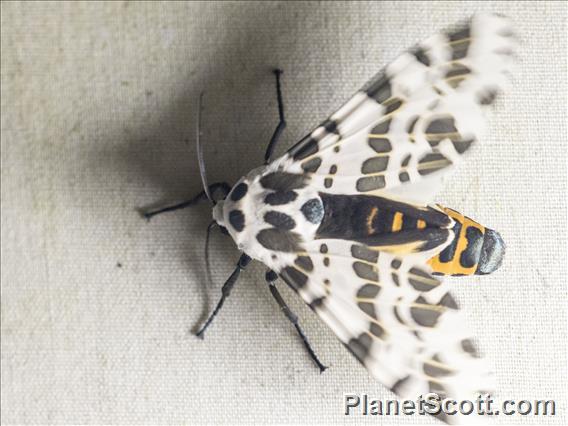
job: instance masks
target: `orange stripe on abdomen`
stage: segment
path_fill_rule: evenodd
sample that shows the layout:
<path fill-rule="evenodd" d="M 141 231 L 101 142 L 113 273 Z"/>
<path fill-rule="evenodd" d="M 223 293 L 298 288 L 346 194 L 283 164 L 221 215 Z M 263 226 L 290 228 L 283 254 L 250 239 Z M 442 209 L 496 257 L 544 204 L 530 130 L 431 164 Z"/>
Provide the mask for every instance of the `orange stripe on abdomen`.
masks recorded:
<path fill-rule="evenodd" d="M 442 208 L 455 222 L 454 229 L 455 235 L 453 240 L 442 252 L 431 258 L 428 262 L 432 268 L 433 272 L 444 275 L 470 275 L 475 274 L 479 260 L 485 228 L 478 223 L 460 213 L 448 208 Z"/>

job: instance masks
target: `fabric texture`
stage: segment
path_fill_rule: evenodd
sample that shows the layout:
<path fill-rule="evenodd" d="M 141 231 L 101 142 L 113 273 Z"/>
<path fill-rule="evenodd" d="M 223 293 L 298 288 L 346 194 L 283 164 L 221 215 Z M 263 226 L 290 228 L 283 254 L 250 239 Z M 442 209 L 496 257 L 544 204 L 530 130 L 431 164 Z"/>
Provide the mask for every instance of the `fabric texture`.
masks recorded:
<path fill-rule="evenodd" d="M 266 288 L 263 265 L 251 263 L 202 342 L 191 332 L 217 300 L 221 284 L 233 268 L 239 253 L 230 239 L 213 233 L 211 248 L 214 286 L 207 285 L 204 260 L 205 230 L 212 216 L 208 204 L 144 221 L 136 208 L 181 200 L 201 190 L 194 143 L 198 93 L 204 92 L 203 136 L 209 180 L 233 182 L 263 161 L 264 149 L 278 120 L 272 67 L 282 67 L 287 127 L 278 155 L 326 117 L 390 60 L 418 41 L 479 11 L 496 11 L 514 20 L 521 44 L 511 87 L 488 111 L 488 133 L 436 200 L 500 232 L 508 247 L 503 267 L 491 276 L 454 279 L 456 295 L 478 337 L 479 348 L 496 366 L 499 399 L 556 399 L 556 416 L 496 416 L 493 423 L 560 424 L 567 423 L 566 206 L 567 117 L 566 2 L 473 2 L 187 2 L 24 2 L 2 2 L 1 11 L 1 176 L 2 180 L 1 397 L 3 424 L 296 423 L 437 423 L 427 417 L 344 415 L 344 393 L 357 393 L 384 400 L 395 396 L 371 378 L 317 317 L 285 285 L 279 285 L 321 359 L 330 369 L 320 375 Z"/>

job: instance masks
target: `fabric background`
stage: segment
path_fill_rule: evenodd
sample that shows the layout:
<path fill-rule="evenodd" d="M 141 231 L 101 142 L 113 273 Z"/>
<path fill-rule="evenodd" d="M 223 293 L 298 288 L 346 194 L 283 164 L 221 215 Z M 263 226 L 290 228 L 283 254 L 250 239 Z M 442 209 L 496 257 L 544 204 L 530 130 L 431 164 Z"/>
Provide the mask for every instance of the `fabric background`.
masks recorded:
<path fill-rule="evenodd" d="M 566 2 L 482 2 L 270 3 L 2 3 L 1 126 L 2 209 L 1 380 L 2 423 L 271 423 L 280 421 L 336 424 L 349 423 L 436 423 L 430 418 L 344 416 L 343 393 L 367 393 L 374 398 L 393 398 L 392 394 L 372 379 L 309 309 L 286 288 L 281 287 L 321 358 L 331 368 L 322 375 L 312 365 L 294 331 L 277 308 L 264 283 L 264 267 L 255 263 L 245 273 L 203 342 L 190 333 L 218 297 L 221 283 L 229 274 L 239 254 L 230 239 L 214 234 L 211 250 L 215 287 L 206 288 L 203 256 L 205 228 L 211 218 L 208 205 L 163 216 L 147 223 L 136 214 L 137 207 L 180 200 L 201 190 L 194 145 L 196 102 L 200 90 L 205 92 L 204 134 L 209 179 L 233 181 L 261 163 L 266 145 L 277 120 L 272 66 L 285 69 L 283 85 L 288 125 L 279 154 L 329 114 L 398 53 L 436 31 L 484 9 L 507 13 L 515 22 L 522 44 L 511 90 L 488 111 L 489 133 L 437 199 L 500 231 L 509 247 L 503 267 L 492 276 L 456 279 L 456 295 L 476 332 L 482 351 L 495 363 L 500 399 L 556 399 L 559 411 L 555 417 L 499 416 L 495 423 L 565 424 L 567 396 L 566 237 L 566 89 Z"/>

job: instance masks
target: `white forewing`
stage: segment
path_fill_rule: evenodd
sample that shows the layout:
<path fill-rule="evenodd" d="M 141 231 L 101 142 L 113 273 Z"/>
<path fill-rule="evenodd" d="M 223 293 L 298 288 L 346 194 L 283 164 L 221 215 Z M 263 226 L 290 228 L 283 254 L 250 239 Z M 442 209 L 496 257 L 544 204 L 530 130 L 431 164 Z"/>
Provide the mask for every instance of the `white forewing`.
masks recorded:
<path fill-rule="evenodd" d="M 465 320 L 449 290 L 449 286 L 431 275 L 426 262 L 431 253 L 422 252 L 400 258 L 388 253 L 377 251 L 356 243 L 336 239 L 315 241 L 307 245 L 305 253 L 300 253 L 293 265 L 280 271 L 282 278 L 297 291 L 306 303 L 321 317 L 373 376 L 401 397 L 415 399 L 419 396 L 434 392 L 445 398 L 474 400 L 478 393 L 490 392 L 493 387 L 493 376 L 485 361 L 477 354 Z M 445 418 L 443 420 L 453 423 L 457 419 Z"/>
<path fill-rule="evenodd" d="M 339 109 L 277 162 L 283 170 L 293 173 L 306 173 L 312 176 L 312 185 L 330 193 L 345 194 L 373 193 L 397 193 L 399 188 L 404 188 L 404 195 L 412 200 L 429 203 L 442 182 L 440 177 L 453 169 L 462 155 L 480 136 L 484 127 L 481 105 L 489 104 L 505 82 L 512 61 L 515 44 L 508 20 L 495 15 L 479 15 L 468 25 L 456 31 L 434 36 L 397 58 Z M 423 191 L 423 187 L 411 187 L 427 179 L 429 191 Z"/>

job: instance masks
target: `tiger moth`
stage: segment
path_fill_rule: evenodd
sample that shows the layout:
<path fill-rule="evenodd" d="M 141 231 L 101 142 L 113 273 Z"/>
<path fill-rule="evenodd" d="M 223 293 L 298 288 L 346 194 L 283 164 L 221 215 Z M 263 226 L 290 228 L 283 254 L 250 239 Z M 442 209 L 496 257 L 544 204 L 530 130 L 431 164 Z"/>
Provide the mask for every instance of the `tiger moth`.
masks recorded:
<path fill-rule="evenodd" d="M 451 173 L 480 136 L 484 125 L 482 106 L 491 104 L 507 81 L 516 43 L 510 22 L 504 16 L 481 14 L 454 29 L 434 35 L 395 59 L 325 121 L 276 160 L 269 159 L 285 126 L 279 70 L 276 75 L 280 121 L 266 151 L 265 163 L 239 180 L 232 188 L 226 183 L 207 184 L 198 128 L 198 152 L 204 191 L 188 202 L 145 214 L 148 218 L 160 212 L 174 210 L 209 198 L 213 204 L 213 223 L 232 238 L 242 254 L 235 269 L 223 287 L 220 301 L 197 335 L 201 336 L 220 310 L 240 274 L 252 259 L 267 266 L 266 278 L 273 296 L 299 333 L 308 352 L 321 371 L 325 369 L 275 285 L 279 276 L 309 305 L 374 377 L 402 398 L 413 398 L 432 392 L 445 398 L 473 400 L 477 395 L 494 389 L 494 374 L 479 353 L 447 282 L 441 277 L 492 273 L 501 265 L 506 247 L 499 234 L 454 210 L 432 203 L 445 178 Z M 465 420 L 439 413 L 439 419 L 451 423 Z"/>

